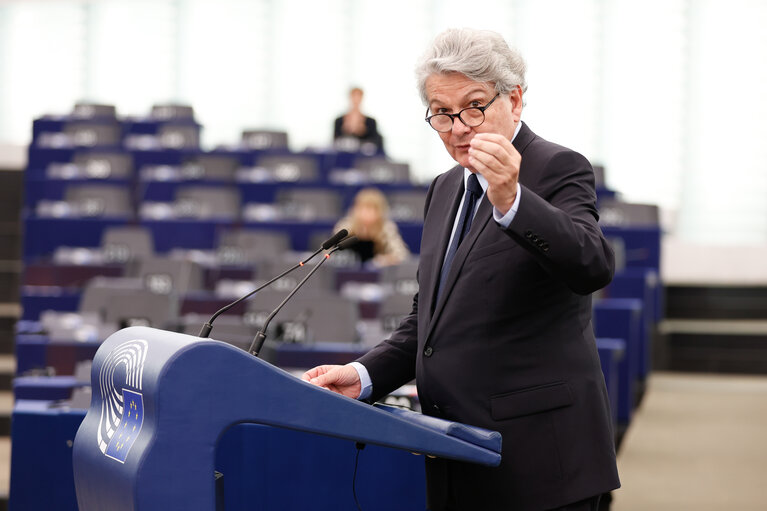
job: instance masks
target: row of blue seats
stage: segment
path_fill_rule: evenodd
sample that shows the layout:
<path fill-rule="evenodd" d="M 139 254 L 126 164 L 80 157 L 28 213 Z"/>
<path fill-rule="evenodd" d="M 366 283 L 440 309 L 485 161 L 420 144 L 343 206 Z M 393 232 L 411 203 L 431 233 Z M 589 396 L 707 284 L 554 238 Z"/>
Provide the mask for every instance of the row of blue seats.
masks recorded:
<path fill-rule="evenodd" d="M 388 183 L 384 182 L 366 183 L 337 183 L 302 181 L 263 182 L 255 183 L 246 182 L 202 181 L 167 182 L 159 181 L 140 182 L 136 185 L 125 179 L 98 180 L 82 179 L 58 180 L 46 178 L 28 178 L 25 183 L 25 206 L 30 211 L 34 211 L 36 204 L 42 200 L 63 200 L 68 187 L 87 185 L 97 183 L 104 183 L 131 190 L 133 199 L 139 203 L 146 201 L 171 201 L 176 198 L 178 190 L 189 186 L 232 187 L 239 191 L 242 203 L 255 202 L 269 203 L 274 201 L 279 190 L 296 189 L 316 189 L 332 191 L 340 196 L 345 207 L 349 206 L 356 192 L 367 186 L 374 186 L 386 193 L 408 191 L 412 190 L 426 192 L 428 186 L 405 183 Z M 607 190 L 598 190 L 598 199 L 611 198 L 614 194 Z"/>
<path fill-rule="evenodd" d="M 169 112 L 167 108 L 158 107 L 147 116 L 118 116 L 116 110 L 111 108 L 93 108 L 86 105 L 77 105 L 72 113 L 65 115 L 45 115 L 33 121 L 33 143 L 40 139 L 41 135 L 47 133 L 66 132 L 69 127 L 74 126 L 119 124 L 121 134 L 156 134 L 161 126 L 174 125 L 189 125 L 194 126 L 199 130 L 202 126 L 195 120 L 193 111 L 189 110 L 183 111 L 176 106 L 176 112 Z"/>
<path fill-rule="evenodd" d="M 156 251 L 163 253 L 175 248 L 194 249 L 212 249 L 221 230 L 237 227 L 267 229 L 290 233 L 292 249 L 300 251 L 308 249 L 308 243 L 313 233 L 332 230 L 333 221 L 305 222 L 296 221 L 262 222 L 248 225 L 230 222 L 173 220 L 169 221 L 141 221 L 153 234 Z M 105 219 L 99 218 L 77 219 L 60 219 L 27 217 L 25 223 L 24 260 L 31 261 L 49 256 L 60 246 L 98 247 L 101 241 L 104 230 L 111 226 L 128 225 L 132 223 L 124 219 Z M 660 268 L 660 242 L 661 232 L 658 227 L 602 227 L 606 237 L 621 240 L 626 252 L 625 264 L 627 268 Z M 419 252 L 422 224 L 418 223 L 398 223 L 404 240 L 414 254 Z"/>
<path fill-rule="evenodd" d="M 171 149 L 129 150 L 118 147 L 70 148 L 29 148 L 27 171 L 29 178 L 35 179 L 64 177 L 77 175 L 93 178 L 142 178 L 141 170 L 148 167 L 165 166 L 174 166 L 179 167 L 206 158 L 227 158 L 235 161 L 238 166 L 247 168 L 256 167 L 272 158 L 292 158 L 297 162 L 313 165 L 317 169 L 316 180 L 326 182 L 332 169 L 347 169 L 352 168 L 361 161 L 372 159 L 381 160 L 384 155 L 379 155 L 375 158 L 367 155 L 330 149 L 293 152 L 286 148 L 258 150 L 244 149 L 220 149 L 209 151 L 194 149 L 175 150 Z M 66 168 L 61 168 L 65 164 L 83 165 L 82 171 L 77 173 L 73 167 L 69 174 Z M 163 179 L 162 175 L 144 175 L 145 180 Z M 110 160 L 127 160 L 119 163 L 120 172 L 116 161 L 107 167 L 102 163 Z M 179 177 L 194 179 L 194 172 L 190 171 Z M 92 165 L 88 168 L 88 162 L 99 161 L 101 166 Z"/>
<path fill-rule="evenodd" d="M 251 228 L 290 233 L 291 247 L 298 252 L 310 249 L 309 241 L 319 232 L 329 233 L 334 225 L 334 221 L 317 221 L 311 222 L 291 221 L 260 222 L 251 224 L 222 221 L 201 221 L 165 220 L 163 221 L 143 221 L 137 224 L 149 229 L 153 236 L 155 251 L 159 253 L 166 253 L 175 248 L 208 250 L 213 248 L 222 231 L 238 228 Z M 113 226 L 135 225 L 124 219 L 66 219 L 26 218 L 25 225 L 24 260 L 33 261 L 49 258 L 58 247 L 96 247 L 100 246 L 104 229 Z M 414 254 L 419 251 L 422 227 L 420 223 L 398 223 L 401 236 Z"/>
<path fill-rule="evenodd" d="M 278 205 L 293 196 L 312 194 L 325 197 L 322 204 L 330 205 L 327 212 L 337 219 L 350 207 L 356 194 L 365 187 L 374 186 L 388 197 L 393 219 L 421 220 L 427 187 L 408 184 L 322 184 L 301 182 L 279 183 L 246 183 L 230 184 L 219 182 L 193 183 L 150 183 L 135 188 L 125 182 L 114 180 L 96 185 L 91 181 L 58 181 L 43 180 L 26 184 L 37 188 L 29 191 L 24 218 L 48 218 L 52 217 L 89 218 L 142 215 L 148 213 L 143 209 L 148 206 L 150 215 L 157 203 L 193 203 L 201 206 L 207 201 L 213 210 L 205 216 L 225 217 L 251 206 Z M 60 210 L 53 208 L 52 201 L 68 201 L 71 207 Z M 194 215 L 195 211 L 188 211 L 187 215 Z M 104 204 L 111 199 L 114 204 Z"/>

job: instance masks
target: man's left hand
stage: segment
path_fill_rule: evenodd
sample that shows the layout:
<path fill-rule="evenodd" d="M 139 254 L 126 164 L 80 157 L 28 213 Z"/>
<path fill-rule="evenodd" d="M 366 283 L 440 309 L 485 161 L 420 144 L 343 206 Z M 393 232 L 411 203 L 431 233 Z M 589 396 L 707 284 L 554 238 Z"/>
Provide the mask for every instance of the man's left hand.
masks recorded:
<path fill-rule="evenodd" d="M 504 215 L 508 212 L 516 199 L 520 165 L 521 165 L 521 155 L 506 137 L 492 133 L 478 133 L 471 140 L 469 152 L 469 162 L 472 168 L 484 176 L 488 182 L 488 188 L 486 192 L 488 199 L 495 208 Z"/>

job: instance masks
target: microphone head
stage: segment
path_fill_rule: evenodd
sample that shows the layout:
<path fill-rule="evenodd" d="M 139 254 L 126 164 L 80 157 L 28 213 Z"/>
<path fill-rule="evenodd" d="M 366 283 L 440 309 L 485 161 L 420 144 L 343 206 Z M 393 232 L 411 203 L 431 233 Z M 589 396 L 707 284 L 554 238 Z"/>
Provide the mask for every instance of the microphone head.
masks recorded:
<path fill-rule="evenodd" d="M 339 243 L 336 248 L 338 250 L 343 250 L 349 248 L 358 243 L 359 239 L 355 236 L 350 236 Z"/>
<path fill-rule="evenodd" d="M 323 250 L 326 250 L 336 245 L 348 235 L 348 231 L 345 229 L 341 229 L 336 233 L 332 236 L 323 242 L 322 247 Z"/>

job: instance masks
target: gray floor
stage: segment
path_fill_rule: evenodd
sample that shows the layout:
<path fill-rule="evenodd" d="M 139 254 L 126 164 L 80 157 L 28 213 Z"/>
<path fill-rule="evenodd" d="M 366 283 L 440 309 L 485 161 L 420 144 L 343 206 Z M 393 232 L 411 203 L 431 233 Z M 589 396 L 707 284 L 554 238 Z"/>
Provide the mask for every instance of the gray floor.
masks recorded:
<path fill-rule="evenodd" d="M 623 487 L 614 493 L 613 511 L 714 510 L 767 510 L 767 377 L 655 373 L 651 378 L 646 396 L 627 433 L 619 457 L 619 468 Z"/>

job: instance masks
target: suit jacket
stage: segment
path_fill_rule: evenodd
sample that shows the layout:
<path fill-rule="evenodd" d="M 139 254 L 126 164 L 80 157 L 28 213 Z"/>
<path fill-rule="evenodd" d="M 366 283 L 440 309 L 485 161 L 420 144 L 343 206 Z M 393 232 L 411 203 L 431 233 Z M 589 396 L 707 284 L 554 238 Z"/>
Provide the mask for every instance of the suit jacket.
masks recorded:
<path fill-rule="evenodd" d="M 350 137 L 358 139 L 360 143 L 369 142 L 374 143 L 379 150 L 383 150 L 383 138 L 377 129 L 377 123 L 375 119 L 370 117 L 365 116 L 365 121 L 366 133 L 362 136 L 346 134 L 343 130 L 343 122 L 344 116 L 340 116 L 334 120 L 334 140 L 343 137 Z"/>
<path fill-rule="evenodd" d="M 428 508 L 471 510 L 551 509 L 619 488 L 609 407 L 591 322 L 591 293 L 610 283 L 614 270 L 613 254 L 598 227 L 594 175 L 590 164 L 582 155 L 538 137 L 524 123 L 513 143 L 522 156 L 519 180 L 522 190 L 518 212 L 507 230 L 492 220 L 492 204 L 483 196 L 470 230 L 457 251 L 439 301 L 435 303 L 440 272 L 463 187 L 463 168 L 458 166 L 434 179 L 427 195 L 418 277 L 420 292 L 415 296 L 412 310 L 392 336 L 358 360 L 368 369 L 373 385 L 373 399 L 378 399 L 415 377 L 423 413 L 499 431 L 503 436 L 502 463 L 496 468 L 439 459 L 426 459 Z"/>

